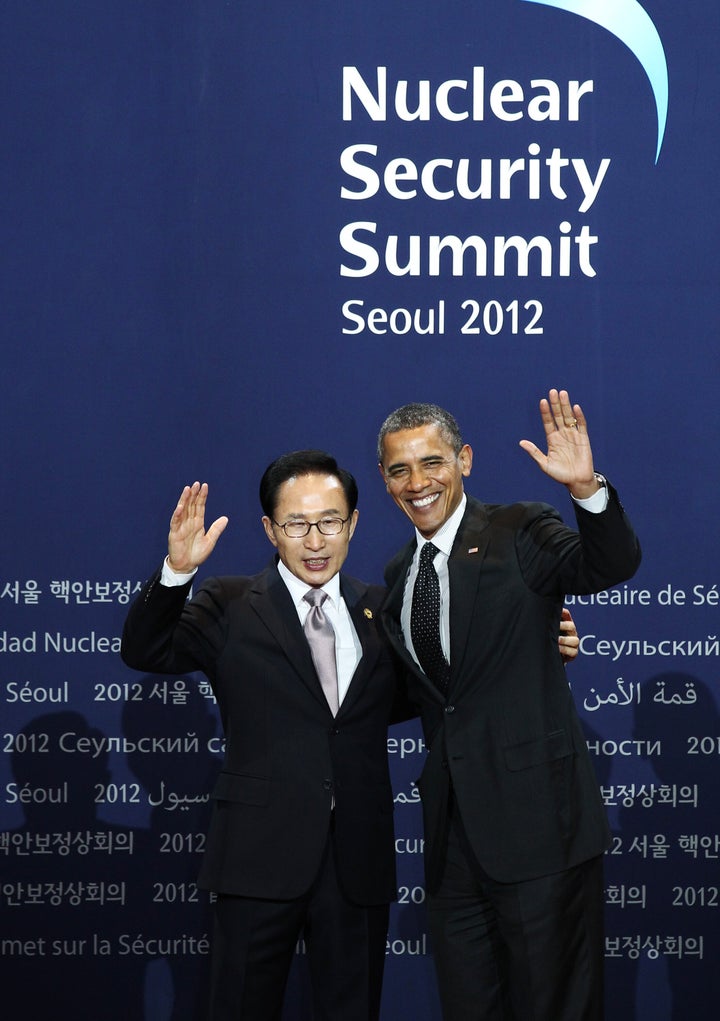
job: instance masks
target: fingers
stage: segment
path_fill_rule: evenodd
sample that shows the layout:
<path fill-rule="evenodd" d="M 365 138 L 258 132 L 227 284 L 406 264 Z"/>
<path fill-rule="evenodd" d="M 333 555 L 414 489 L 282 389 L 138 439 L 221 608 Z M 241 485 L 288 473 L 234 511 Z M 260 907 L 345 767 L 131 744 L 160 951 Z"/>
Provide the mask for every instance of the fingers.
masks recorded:
<path fill-rule="evenodd" d="M 227 516 L 221 516 L 213 522 L 207 531 L 207 537 L 214 547 L 220 536 L 227 526 L 229 520 Z"/>
<path fill-rule="evenodd" d="M 561 614 L 560 629 L 562 637 L 571 643 L 579 644 L 579 641 L 577 629 L 573 619 L 567 607 L 563 607 Z"/>
<path fill-rule="evenodd" d="M 190 486 L 185 486 L 182 491 L 171 517 L 170 525 L 171 529 L 177 528 L 184 516 L 185 510 L 190 497 Z"/>
<path fill-rule="evenodd" d="M 190 486 L 185 486 L 181 494 L 170 524 L 176 527 L 188 521 L 195 532 L 200 533 L 204 532 L 204 522 L 206 505 L 208 494 L 208 484 L 196 481 Z M 228 516 L 219 516 L 207 530 L 206 535 L 212 539 L 213 546 L 228 524 Z"/>
<path fill-rule="evenodd" d="M 560 639 L 563 644 L 578 646 L 579 644 L 579 637 L 575 625 L 571 622 L 561 622 L 560 627 Z"/>
<path fill-rule="evenodd" d="M 566 665 L 576 659 L 579 653 L 579 648 L 565 645 L 562 645 L 560 650 L 563 663 Z"/>
<path fill-rule="evenodd" d="M 205 509 L 208 492 L 208 484 L 195 482 L 191 488 L 191 502 L 195 514 L 204 518 Z"/>
<path fill-rule="evenodd" d="M 207 559 L 228 523 L 228 519 L 225 515 L 218 518 L 205 530 L 205 511 L 208 494 L 208 484 L 197 481 L 190 485 L 186 485 L 181 493 L 171 519 L 168 540 L 168 554 L 170 567 L 178 573 L 188 573 L 196 568 Z"/>
<path fill-rule="evenodd" d="M 546 435 L 550 435 L 563 428 L 570 429 L 585 428 L 585 418 L 579 405 L 571 405 L 568 393 L 565 389 L 560 391 L 554 388 L 549 391 L 548 397 L 540 400 L 539 405 L 542 422 Z"/>
<path fill-rule="evenodd" d="M 586 420 L 581 408 L 578 404 L 572 405 L 567 390 L 550 389 L 548 399 L 540 401 L 541 414 L 546 431 L 556 429 L 574 429 L 578 431 L 586 429 Z"/>
<path fill-rule="evenodd" d="M 207 498 L 208 490 L 207 483 L 200 484 L 197 480 L 190 486 L 186 486 L 182 493 L 187 493 L 186 508 L 186 514 L 188 518 L 203 517 Z"/>
<path fill-rule="evenodd" d="M 560 651 L 564 662 L 567 663 L 578 656 L 580 642 L 576 627 L 569 610 L 565 606 L 561 613 L 559 644 Z"/>
<path fill-rule="evenodd" d="M 520 447 L 525 450 L 544 471 L 547 459 L 545 454 L 530 440 L 521 440 L 519 443 Z"/>
<path fill-rule="evenodd" d="M 203 517 L 208 491 L 207 483 L 200 484 L 197 480 L 191 486 L 186 484 L 181 493 L 171 519 L 171 524 L 176 526 L 183 520 L 193 519 L 198 513 Z"/>

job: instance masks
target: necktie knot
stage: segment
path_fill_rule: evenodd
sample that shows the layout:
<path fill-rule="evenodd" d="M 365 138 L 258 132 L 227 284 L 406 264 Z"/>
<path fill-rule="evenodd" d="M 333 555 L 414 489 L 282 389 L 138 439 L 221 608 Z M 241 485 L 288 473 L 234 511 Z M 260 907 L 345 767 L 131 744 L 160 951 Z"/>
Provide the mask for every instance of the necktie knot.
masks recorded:
<path fill-rule="evenodd" d="M 423 546 L 420 556 L 420 568 L 425 569 L 432 564 L 436 555 L 438 552 L 438 548 L 431 542 L 426 542 Z"/>
<path fill-rule="evenodd" d="M 310 588 L 303 597 L 304 600 L 309 603 L 311 607 L 322 606 L 325 601 L 328 597 L 328 593 L 320 588 Z"/>

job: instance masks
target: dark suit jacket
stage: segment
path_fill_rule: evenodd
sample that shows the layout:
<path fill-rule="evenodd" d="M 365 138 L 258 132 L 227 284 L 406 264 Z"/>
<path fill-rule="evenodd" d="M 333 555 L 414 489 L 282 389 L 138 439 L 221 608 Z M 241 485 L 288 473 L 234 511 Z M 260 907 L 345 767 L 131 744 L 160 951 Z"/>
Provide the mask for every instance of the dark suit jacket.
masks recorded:
<path fill-rule="evenodd" d="M 393 803 L 387 759 L 387 726 L 392 714 L 396 677 L 393 658 L 377 618 L 385 589 L 342 576 L 341 590 L 362 646 L 362 656 L 337 716 L 333 718 L 324 695 L 291 597 L 274 565 L 257 576 L 212 578 L 204 582 L 192 601 L 186 602 L 189 585 L 173 589 L 159 584 L 159 571 L 146 585 L 130 609 L 123 634 L 122 657 L 129 666 L 149 672 L 174 673 L 201 670 L 208 676 L 219 705 L 226 741 L 226 758 L 213 794 L 213 812 L 199 885 L 222 893 L 276 899 L 292 899 L 304 893 L 315 879 L 327 840 L 332 796 L 335 800 L 335 839 L 340 880 L 347 897 L 362 906 L 394 900 L 396 892 L 393 833 Z"/>
<path fill-rule="evenodd" d="M 640 562 L 639 545 L 612 488 L 608 508 L 599 515 L 576 508 L 579 533 L 565 526 L 554 508 L 544 504 L 484 505 L 470 498 L 449 559 L 451 671 L 448 699 L 442 697 L 405 650 L 400 624 L 404 582 L 416 546 L 415 539 L 389 563 L 385 575 L 390 591 L 382 614 L 387 633 L 409 670 L 409 696 L 419 705 L 429 753 L 419 784 L 425 817 L 425 860 L 428 889 L 433 890 L 440 878 L 446 835 L 446 811 L 450 784 L 474 853 L 488 874 L 502 882 L 519 881 L 560 871 L 602 853 L 610 839 L 605 813 L 557 644 L 564 594 L 597 592 L 630 577 Z"/>

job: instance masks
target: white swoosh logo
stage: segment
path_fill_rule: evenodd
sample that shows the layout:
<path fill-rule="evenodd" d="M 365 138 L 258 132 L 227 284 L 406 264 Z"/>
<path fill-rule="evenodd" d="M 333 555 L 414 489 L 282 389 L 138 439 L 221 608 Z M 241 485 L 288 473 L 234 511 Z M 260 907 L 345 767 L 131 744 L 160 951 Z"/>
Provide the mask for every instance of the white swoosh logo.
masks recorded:
<path fill-rule="evenodd" d="M 609 31 L 624 43 L 636 57 L 647 74 L 654 95 L 657 113 L 658 131 L 655 163 L 658 161 L 666 126 L 668 103 L 668 75 L 666 58 L 660 37 L 651 18 L 636 0 L 524 0 L 524 2 L 536 3 L 574 13 L 595 23 Z"/>

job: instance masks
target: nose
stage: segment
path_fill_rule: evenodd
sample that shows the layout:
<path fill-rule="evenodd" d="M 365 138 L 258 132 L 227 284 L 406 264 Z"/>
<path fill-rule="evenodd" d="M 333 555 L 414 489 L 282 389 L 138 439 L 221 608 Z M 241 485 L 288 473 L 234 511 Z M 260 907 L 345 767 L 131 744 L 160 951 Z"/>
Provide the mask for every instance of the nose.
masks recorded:
<path fill-rule="evenodd" d="M 305 537 L 304 541 L 306 548 L 315 551 L 320 550 L 325 544 L 326 538 L 320 531 L 316 524 L 313 523 L 309 531 Z"/>
<path fill-rule="evenodd" d="M 406 488 L 416 491 L 422 490 L 424 488 L 428 485 L 430 481 L 423 467 L 418 465 L 411 468 L 409 477 Z"/>

